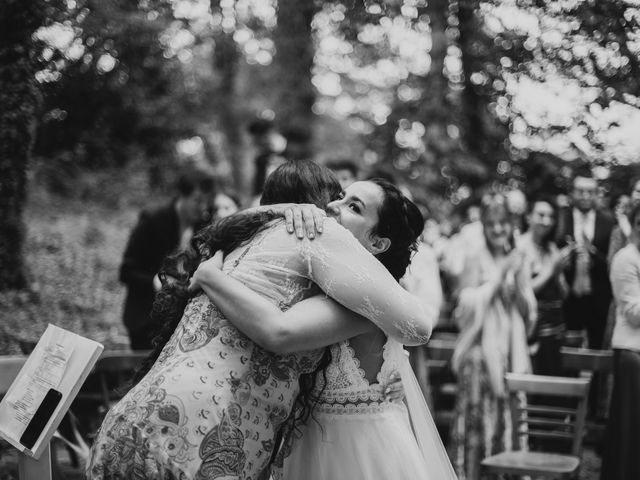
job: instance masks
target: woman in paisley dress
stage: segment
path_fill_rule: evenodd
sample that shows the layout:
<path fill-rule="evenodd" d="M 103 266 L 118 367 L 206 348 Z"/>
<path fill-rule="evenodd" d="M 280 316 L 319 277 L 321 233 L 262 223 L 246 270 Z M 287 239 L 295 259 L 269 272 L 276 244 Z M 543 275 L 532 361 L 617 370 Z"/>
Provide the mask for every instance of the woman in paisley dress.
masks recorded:
<path fill-rule="evenodd" d="M 386 337 L 374 324 L 322 294 L 300 302 L 284 312 L 248 288 L 224 273 L 222 255 L 217 255 L 202 263 L 194 275 L 194 282 L 207 293 L 230 321 L 254 341 L 267 350 L 282 353 L 321 347 L 331 342 L 331 360 L 315 390 L 315 404 L 310 418 L 284 432 L 285 439 L 272 467 L 273 479 L 333 480 L 347 477 L 352 480 L 423 479 L 447 480 L 456 478 L 434 424 L 430 425 L 429 437 L 426 442 L 418 442 L 415 434 L 417 422 L 412 425 L 405 403 L 388 401 L 385 397 L 385 387 L 396 372 L 400 372 L 405 389 L 412 387 L 413 394 L 426 406 L 401 344 Z M 387 185 L 370 182 L 355 182 L 346 189 L 343 197 L 330 203 L 327 208 L 328 216 L 347 228 L 364 244 L 386 214 L 379 206 L 385 195 L 400 198 L 399 193 Z M 382 259 L 397 280 L 403 276 L 408 265 L 408 256 Z M 409 228 L 420 231 L 422 224 L 410 225 L 401 222 L 393 227 L 399 231 Z M 416 417 L 431 417 L 427 409 L 416 413 Z M 359 335 L 347 338 L 359 329 Z"/>
<path fill-rule="evenodd" d="M 87 468 L 88 478 L 192 479 L 256 479 L 268 463 L 273 451 L 276 433 L 290 413 L 299 390 L 299 376 L 314 372 L 323 356 L 322 349 L 279 355 L 269 353 L 239 332 L 203 292 L 188 300 L 182 316 L 166 345 L 156 344 L 161 352 L 147 373 L 107 414 L 96 437 Z M 375 234 L 364 248 L 352 233 L 329 219 L 316 239 L 300 239 L 288 234 L 283 221 L 263 212 L 250 215 L 228 217 L 193 240 L 200 259 L 210 258 L 220 248 L 226 253 L 224 271 L 284 310 L 322 290 L 343 305 L 372 321 L 392 337 L 407 344 L 422 344 L 429 338 L 432 321 L 414 299 L 400 287 L 393 277 L 370 253 L 395 250 L 388 239 Z M 329 171 L 311 162 L 297 161 L 280 166 L 266 184 L 262 202 L 266 204 L 287 201 L 325 206 L 339 190 L 339 183 Z M 183 306 L 177 296 L 159 296 L 153 310 L 180 310 Z M 177 265 L 190 274 L 196 269 L 187 256 Z M 257 221 L 265 225 L 247 240 L 247 233 L 257 231 L 246 225 Z M 225 233 L 242 240 L 224 244 Z M 185 277 L 178 271 L 173 272 L 182 283 Z M 409 241 L 395 248 L 408 248 Z M 407 211 L 394 212 L 406 217 Z"/>

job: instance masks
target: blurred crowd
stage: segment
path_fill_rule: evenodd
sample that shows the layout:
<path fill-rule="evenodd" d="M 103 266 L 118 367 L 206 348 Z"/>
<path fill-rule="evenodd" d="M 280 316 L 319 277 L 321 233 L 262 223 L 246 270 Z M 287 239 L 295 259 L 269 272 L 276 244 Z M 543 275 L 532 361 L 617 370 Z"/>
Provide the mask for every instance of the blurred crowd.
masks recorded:
<path fill-rule="evenodd" d="M 450 455 L 461 478 L 480 478 L 480 462 L 490 455 L 517 447 L 511 444 L 508 406 L 504 401 L 504 373 L 511 372 L 553 376 L 565 376 L 560 349 L 565 346 L 614 351 L 614 373 L 613 390 L 609 378 L 593 377 L 588 403 L 590 419 L 606 421 L 606 433 L 597 446 L 603 457 L 601 479 L 640 478 L 640 465 L 630 445 L 637 444 L 640 425 L 637 405 L 640 400 L 640 253 L 640 217 L 640 178 L 632 179 L 627 192 L 615 200 L 612 212 L 603 207 L 598 182 L 588 170 L 575 173 L 568 196 L 553 197 L 543 195 L 527 197 L 518 190 L 482 195 L 477 203 L 463 204 L 459 217 L 463 220 L 445 235 L 443 226 L 427 219 L 424 241 L 433 250 L 444 291 L 444 302 L 439 329 L 458 333 L 453 363 L 458 389 L 454 424 L 451 429 Z"/>
<path fill-rule="evenodd" d="M 446 219 L 435 220 L 426 205 L 420 205 L 425 222 L 422 240 L 402 284 L 421 301 L 441 311 L 435 333 L 454 334 L 457 340 L 452 362 L 457 384 L 455 414 L 449 436 L 449 454 L 460 478 L 478 479 L 481 460 L 494 453 L 512 448 L 505 396 L 504 373 L 525 372 L 558 377 L 567 373 L 562 369 L 561 348 L 566 346 L 615 351 L 614 382 L 595 376 L 589 398 L 590 417 L 608 420 L 606 439 L 604 443 L 602 479 L 640 478 L 640 469 L 630 446 L 640 444 L 640 421 L 637 409 L 640 396 L 640 179 L 631 180 L 627 193 L 614 200 L 612 209 L 605 208 L 597 180 L 587 170 L 576 172 L 569 191 L 559 196 L 536 195 L 527 197 L 517 189 L 480 192 L 455 207 Z M 218 182 L 211 173 L 192 169 L 179 176 L 174 197 L 164 205 L 143 211 L 131 234 L 122 262 L 121 280 L 128 288 L 123 321 L 129 333 L 132 349 L 150 350 L 154 329 L 149 316 L 154 296 L 160 284 L 157 275 L 165 256 L 186 243 L 201 224 L 222 218 L 258 202 L 265 178 L 282 162 L 308 156 L 308 139 L 301 132 L 278 132 L 270 121 L 258 120 L 247 127 L 256 151 L 251 195 L 242 196 Z M 393 181 L 393 177 L 384 171 L 361 171 L 358 162 L 348 159 L 333 159 L 324 163 L 336 173 L 344 189 L 353 181 L 382 176 Z"/>

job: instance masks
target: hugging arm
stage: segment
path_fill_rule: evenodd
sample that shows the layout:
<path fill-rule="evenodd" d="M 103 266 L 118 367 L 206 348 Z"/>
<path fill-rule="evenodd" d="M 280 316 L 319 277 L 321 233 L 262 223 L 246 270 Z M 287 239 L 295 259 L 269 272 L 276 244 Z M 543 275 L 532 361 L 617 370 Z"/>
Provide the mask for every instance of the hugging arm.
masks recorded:
<path fill-rule="evenodd" d="M 285 221 L 286 228 L 289 233 L 295 233 L 300 240 L 306 236 L 312 240 L 316 234 L 321 234 L 323 230 L 323 226 L 326 215 L 325 211 L 313 204 L 280 203 L 280 204 L 263 205 L 247 209 L 240 212 L 242 214 L 250 214 L 262 212 L 269 212 L 276 216 L 283 217 Z"/>
<path fill-rule="evenodd" d="M 301 254 L 309 266 L 309 276 L 327 295 L 346 308 L 340 308 L 327 300 L 314 299 L 315 304 L 303 304 L 286 311 L 287 316 L 278 318 L 282 311 L 270 309 L 275 318 L 266 319 L 259 313 L 274 306 L 261 297 L 262 307 L 247 303 L 241 288 L 232 290 L 233 283 L 226 283 L 220 275 L 227 276 L 220 272 L 208 272 L 214 276 L 205 276 L 209 260 L 203 263 L 196 272 L 194 279 L 216 303 L 230 320 L 242 331 L 258 343 L 269 350 L 278 350 L 284 348 L 295 351 L 327 345 L 369 331 L 373 327 L 365 323 L 356 313 L 369 320 L 391 338 L 409 346 L 427 343 L 437 314 L 433 307 L 427 313 L 417 299 L 401 287 L 384 266 L 372 255 L 346 230 L 329 218 L 325 223 L 324 233 L 313 241 L 307 240 Z M 282 347 L 290 341 L 292 347 Z M 274 326 L 268 326 L 268 322 L 274 322 Z"/>
<path fill-rule="evenodd" d="M 325 293 L 347 308 L 367 318 L 394 340 L 409 346 L 424 344 L 428 341 L 437 313 L 433 307 L 426 311 L 417 299 L 401 287 L 385 267 L 370 253 L 346 230 L 331 219 L 327 219 L 324 224 L 324 232 L 320 237 L 307 243 L 312 279 Z"/>
<path fill-rule="evenodd" d="M 286 311 L 282 311 L 274 304 L 237 280 L 221 271 L 217 263 L 221 259 L 217 256 L 202 263 L 194 274 L 194 280 L 215 303 L 225 316 L 242 332 L 266 350 L 281 354 L 318 348 L 332 344 L 372 330 L 376 327 L 366 319 L 347 309 L 324 295 L 318 295 L 299 302 Z"/>

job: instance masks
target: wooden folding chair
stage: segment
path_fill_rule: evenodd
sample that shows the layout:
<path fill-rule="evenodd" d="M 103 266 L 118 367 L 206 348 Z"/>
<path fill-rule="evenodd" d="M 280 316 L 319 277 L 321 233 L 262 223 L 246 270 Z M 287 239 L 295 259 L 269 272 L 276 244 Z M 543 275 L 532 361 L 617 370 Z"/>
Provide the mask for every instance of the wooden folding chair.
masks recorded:
<path fill-rule="evenodd" d="M 431 405 L 433 409 L 433 414 L 435 422 L 443 438 L 447 438 L 451 422 L 454 415 L 455 397 L 457 394 L 457 385 L 451 371 L 451 361 L 456 345 L 456 336 L 449 335 L 431 339 L 426 346 L 426 363 L 429 374 L 429 381 L 431 388 Z"/>
<path fill-rule="evenodd" d="M 590 409 L 594 415 L 592 419 L 588 414 L 587 425 L 587 432 L 588 441 L 600 442 L 603 437 L 609 406 L 609 398 L 610 392 L 607 388 L 612 381 L 613 363 L 613 350 L 599 350 L 583 348 L 561 347 L 561 359 L 563 371 L 568 375 L 578 375 L 589 378 L 592 382 L 591 388 Z"/>
<path fill-rule="evenodd" d="M 514 448 L 520 444 L 520 438 L 524 436 L 527 440 L 534 439 L 548 440 L 553 439 L 566 442 L 570 453 L 560 453 L 541 451 L 529 451 L 517 450 L 504 452 L 485 458 L 482 462 L 482 472 L 487 473 L 560 479 L 576 479 L 580 467 L 589 387 L 589 379 L 568 377 L 544 376 L 511 373 L 505 376 L 513 425 L 512 430 L 512 439 Z M 519 391 L 531 395 L 571 398 L 575 400 L 576 407 L 536 404 L 532 405 L 522 401 Z"/>
<path fill-rule="evenodd" d="M 23 355 L 8 355 L 6 356 L 0 356 L 0 398 L 2 398 L 7 392 L 29 356 Z"/>
<path fill-rule="evenodd" d="M 94 373 L 99 376 L 102 398 L 102 403 L 105 408 L 109 409 L 115 401 L 119 400 L 124 395 L 119 390 L 133 374 L 148 355 L 149 351 L 114 351 L 104 352 L 97 363 Z"/>
<path fill-rule="evenodd" d="M 426 346 L 428 360 L 427 364 L 432 376 L 442 377 L 450 372 L 451 362 L 457 341 L 455 337 L 433 338 Z M 438 394 L 445 395 L 456 395 L 456 386 L 455 382 L 445 382 L 438 385 Z"/>
<path fill-rule="evenodd" d="M 102 353 L 85 385 L 76 398 L 80 402 L 92 401 L 98 403 L 102 409 L 108 410 L 112 406 L 113 402 L 118 400 L 123 396 L 119 389 L 126 383 L 149 353 L 148 351 L 110 350 Z"/>
<path fill-rule="evenodd" d="M 582 348 L 566 347 L 562 347 L 561 351 L 562 367 L 564 371 L 586 375 L 590 375 L 594 372 L 609 372 L 613 370 L 613 352 L 610 350 L 598 350 Z"/>
<path fill-rule="evenodd" d="M 125 394 L 123 387 L 149 353 L 148 351 L 112 350 L 103 352 L 72 405 L 72 409 L 77 413 L 86 436 L 90 438 L 100 425 L 106 412 Z"/>

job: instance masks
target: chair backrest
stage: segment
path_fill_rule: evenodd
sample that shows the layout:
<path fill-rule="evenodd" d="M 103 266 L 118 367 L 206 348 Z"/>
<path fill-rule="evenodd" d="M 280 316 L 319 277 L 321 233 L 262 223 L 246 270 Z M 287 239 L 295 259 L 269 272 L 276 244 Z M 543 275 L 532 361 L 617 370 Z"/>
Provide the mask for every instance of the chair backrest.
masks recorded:
<path fill-rule="evenodd" d="M 104 351 L 95 366 L 95 372 L 127 372 L 136 370 L 147 356 L 150 352 L 145 350 L 143 351 L 126 351 L 111 350 L 109 351 Z"/>
<path fill-rule="evenodd" d="M 561 352 L 562 366 L 565 371 L 577 372 L 586 371 L 596 372 L 609 371 L 613 370 L 613 352 L 610 350 L 598 350 L 582 348 L 562 347 Z"/>
<path fill-rule="evenodd" d="M 430 360 L 450 362 L 456 345 L 456 340 L 452 338 L 432 338 L 426 346 L 428 355 Z"/>
<path fill-rule="evenodd" d="M 9 389 L 17 375 L 29 356 L 0 356 L 0 397 L 2 397 Z"/>
<path fill-rule="evenodd" d="M 120 399 L 124 394 L 117 389 L 124 386 L 126 382 L 138 368 L 149 353 L 148 351 L 105 351 L 96 364 L 94 373 L 99 379 L 102 396 L 102 402 L 104 407 L 108 409 L 110 405 L 111 401 Z"/>
<path fill-rule="evenodd" d="M 547 439 L 563 439 L 571 443 L 571 453 L 576 456 L 580 456 L 582 447 L 587 409 L 587 403 L 590 378 L 563 377 L 508 373 L 505 377 L 510 402 L 510 406 L 513 425 L 512 429 L 513 445 L 518 445 L 520 437 Z M 559 406 L 547 401 L 549 397 L 560 397 L 573 400 L 569 406 Z M 535 404 L 529 403 L 529 395 L 537 395 Z M 527 402 L 521 397 L 520 392 L 527 394 Z"/>

